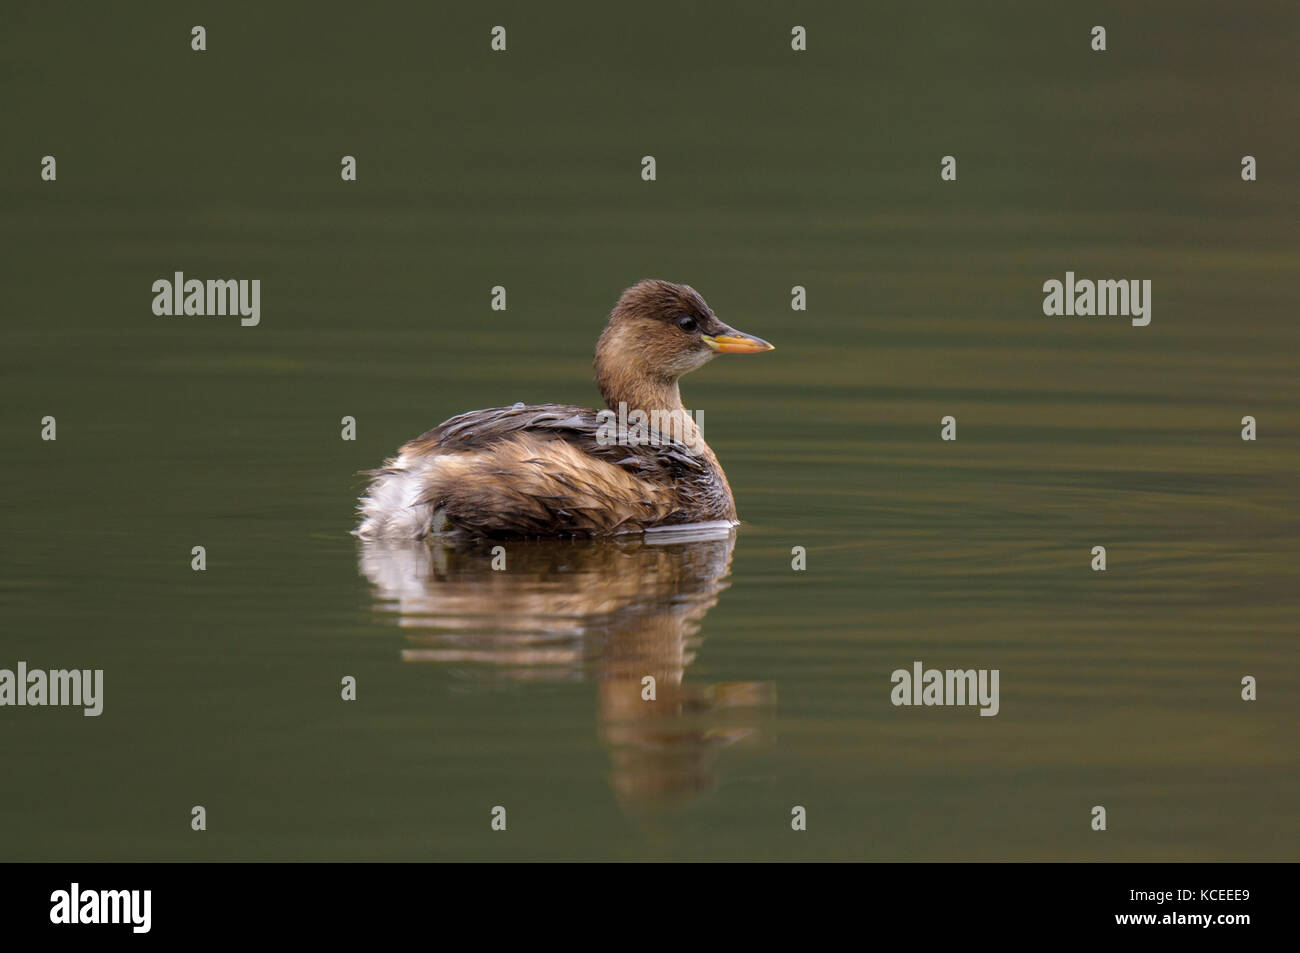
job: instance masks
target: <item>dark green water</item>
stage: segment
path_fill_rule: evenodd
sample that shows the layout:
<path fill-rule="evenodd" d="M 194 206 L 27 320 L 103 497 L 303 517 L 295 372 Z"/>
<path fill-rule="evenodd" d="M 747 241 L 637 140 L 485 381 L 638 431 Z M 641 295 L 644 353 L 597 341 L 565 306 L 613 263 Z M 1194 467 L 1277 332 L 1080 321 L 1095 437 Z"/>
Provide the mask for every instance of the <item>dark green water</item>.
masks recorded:
<path fill-rule="evenodd" d="M 0 35 L 0 206 L 4 331 L 0 417 L 0 667 L 104 668 L 105 711 L 0 707 L 0 859 L 1297 859 L 1300 833 L 1296 322 L 1297 235 L 1296 10 L 1287 4 L 1090 4 L 1071 13 L 1035 5 L 911 5 L 887 14 L 851 5 L 657 4 L 626 20 L 606 5 L 420 11 L 375 2 L 356 9 L 225 4 L 201 15 L 165 4 L 7 11 Z M 348 534 L 361 471 L 454 412 L 521 401 L 592 403 L 590 348 L 617 293 L 643 276 L 691 282 L 725 321 L 776 343 L 773 354 L 719 360 L 682 383 L 731 479 L 743 521 L 732 542 L 517 545 L 503 575 L 485 553 L 363 547 Z M 174 273 L 262 280 L 261 322 L 153 315 L 151 283 Z M 1065 274 L 1153 281 L 1153 322 L 1043 316 L 1041 285 Z M 1000 713 L 890 705 L 892 670 L 927 666 L 1000 670 Z M 646 672 L 661 682 L 653 716 L 637 695 Z M 791 24 L 809 27 L 808 53 L 789 51 Z M 1108 26 L 1108 52 L 1087 49 L 1092 24 Z M 508 53 L 487 50 L 494 24 L 508 26 Z M 939 181 L 939 157 L 957 156 L 958 181 Z M 339 181 L 340 156 L 357 156 L 358 181 Z M 208 51 L 189 50 L 193 22 L 208 27 Z M 791 286 L 808 287 L 808 311 L 790 311 Z M 489 310 L 491 286 L 508 288 L 508 311 Z M 1240 181 L 1244 154 L 1258 157 L 1259 181 Z M 1092 546 L 1107 547 L 1108 571 L 1089 571 Z M 938 439 L 942 416 L 958 418 L 956 442 Z M 1107 807 L 1108 831 L 1089 830 L 1093 805 Z M 657 156 L 658 181 L 639 179 L 644 154 Z M 808 831 L 789 829 L 794 804 L 808 808 Z M 1240 700 L 1242 676 L 1258 678 L 1258 701 Z M 207 807 L 208 830 L 190 830 L 191 806 Z M 1239 439 L 1244 414 L 1258 419 L 1258 441 Z M 508 808 L 508 831 L 489 830 L 495 805 Z M 39 179 L 45 154 L 57 156 L 57 181 Z M 344 675 L 358 679 L 357 701 L 339 699 Z M 340 440 L 342 416 L 357 418 L 357 440 Z M 57 441 L 39 439 L 44 416 L 57 418 Z M 807 548 L 807 571 L 791 571 L 793 546 Z M 194 545 L 206 547 L 207 571 L 190 570 Z"/>

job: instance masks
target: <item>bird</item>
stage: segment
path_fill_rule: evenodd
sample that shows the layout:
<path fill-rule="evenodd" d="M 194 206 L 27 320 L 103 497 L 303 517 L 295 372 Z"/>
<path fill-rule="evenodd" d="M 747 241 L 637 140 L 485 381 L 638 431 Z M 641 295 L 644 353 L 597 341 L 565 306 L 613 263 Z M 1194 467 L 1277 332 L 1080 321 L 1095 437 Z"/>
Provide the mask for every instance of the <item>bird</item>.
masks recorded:
<path fill-rule="evenodd" d="M 562 404 L 516 405 L 471 411 L 451 418 L 405 444 L 380 468 L 362 472 L 370 480 L 357 505 L 359 523 L 353 533 L 363 539 L 601 537 L 690 524 L 738 520 L 734 498 L 723 468 L 681 400 L 678 380 L 722 354 L 755 354 L 775 349 L 771 343 L 723 324 L 698 292 L 688 285 L 649 278 L 624 290 L 595 345 L 594 378 L 607 409 L 597 410 Z"/>

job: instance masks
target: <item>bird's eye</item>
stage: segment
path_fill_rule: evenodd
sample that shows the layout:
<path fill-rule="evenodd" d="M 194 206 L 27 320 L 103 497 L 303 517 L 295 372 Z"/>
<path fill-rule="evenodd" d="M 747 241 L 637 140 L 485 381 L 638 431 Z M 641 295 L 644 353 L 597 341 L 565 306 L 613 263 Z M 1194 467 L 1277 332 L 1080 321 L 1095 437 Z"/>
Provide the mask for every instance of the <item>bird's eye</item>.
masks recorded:
<path fill-rule="evenodd" d="M 678 319 L 677 324 L 680 329 L 688 333 L 693 333 L 698 330 L 698 324 L 695 318 L 691 316 L 683 316 Z"/>

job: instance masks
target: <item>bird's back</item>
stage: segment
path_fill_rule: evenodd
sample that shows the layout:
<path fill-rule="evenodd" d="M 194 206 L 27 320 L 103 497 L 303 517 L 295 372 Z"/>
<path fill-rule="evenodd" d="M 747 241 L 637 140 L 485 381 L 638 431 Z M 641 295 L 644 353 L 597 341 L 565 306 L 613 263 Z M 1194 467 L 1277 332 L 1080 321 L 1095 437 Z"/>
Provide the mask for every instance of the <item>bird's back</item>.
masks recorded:
<path fill-rule="evenodd" d="M 434 533 L 463 533 L 481 537 L 592 536 L 636 531 L 655 526 L 735 518 L 730 490 L 714 456 L 653 430 L 645 443 L 609 439 L 609 424 L 595 410 L 562 404 L 518 405 L 473 411 L 450 419 L 408 443 L 380 469 L 368 472 L 372 482 L 358 505 L 362 520 L 356 534 L 366 537 L 421 537 Z"/>

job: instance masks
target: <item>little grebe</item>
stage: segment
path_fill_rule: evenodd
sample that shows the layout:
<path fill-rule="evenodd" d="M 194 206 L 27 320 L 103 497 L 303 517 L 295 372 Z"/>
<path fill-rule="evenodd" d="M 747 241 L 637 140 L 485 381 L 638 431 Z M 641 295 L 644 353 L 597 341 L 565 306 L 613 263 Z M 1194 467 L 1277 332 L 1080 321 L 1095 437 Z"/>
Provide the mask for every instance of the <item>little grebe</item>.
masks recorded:
<path fill-rule="evenodd" d="M 767 342 L 741 333 L 721 322 L 694 288 L 648 279 L 624 291 L 596 345 L 595 378 L 609 412 L 552 403 L 472 411 L 450 419 L 407 444 L 380 469 L 366 472 L 373 479 L 359 503 L 359 537 L 422 538 L 431 533 L 482 537 L 598 536 L 640 531 L 651 527 L 736 519 L 736 508 L 725 473 L 681 401 L 677 379 L 721 353 L 751 354 L 773 349 Z"/>

